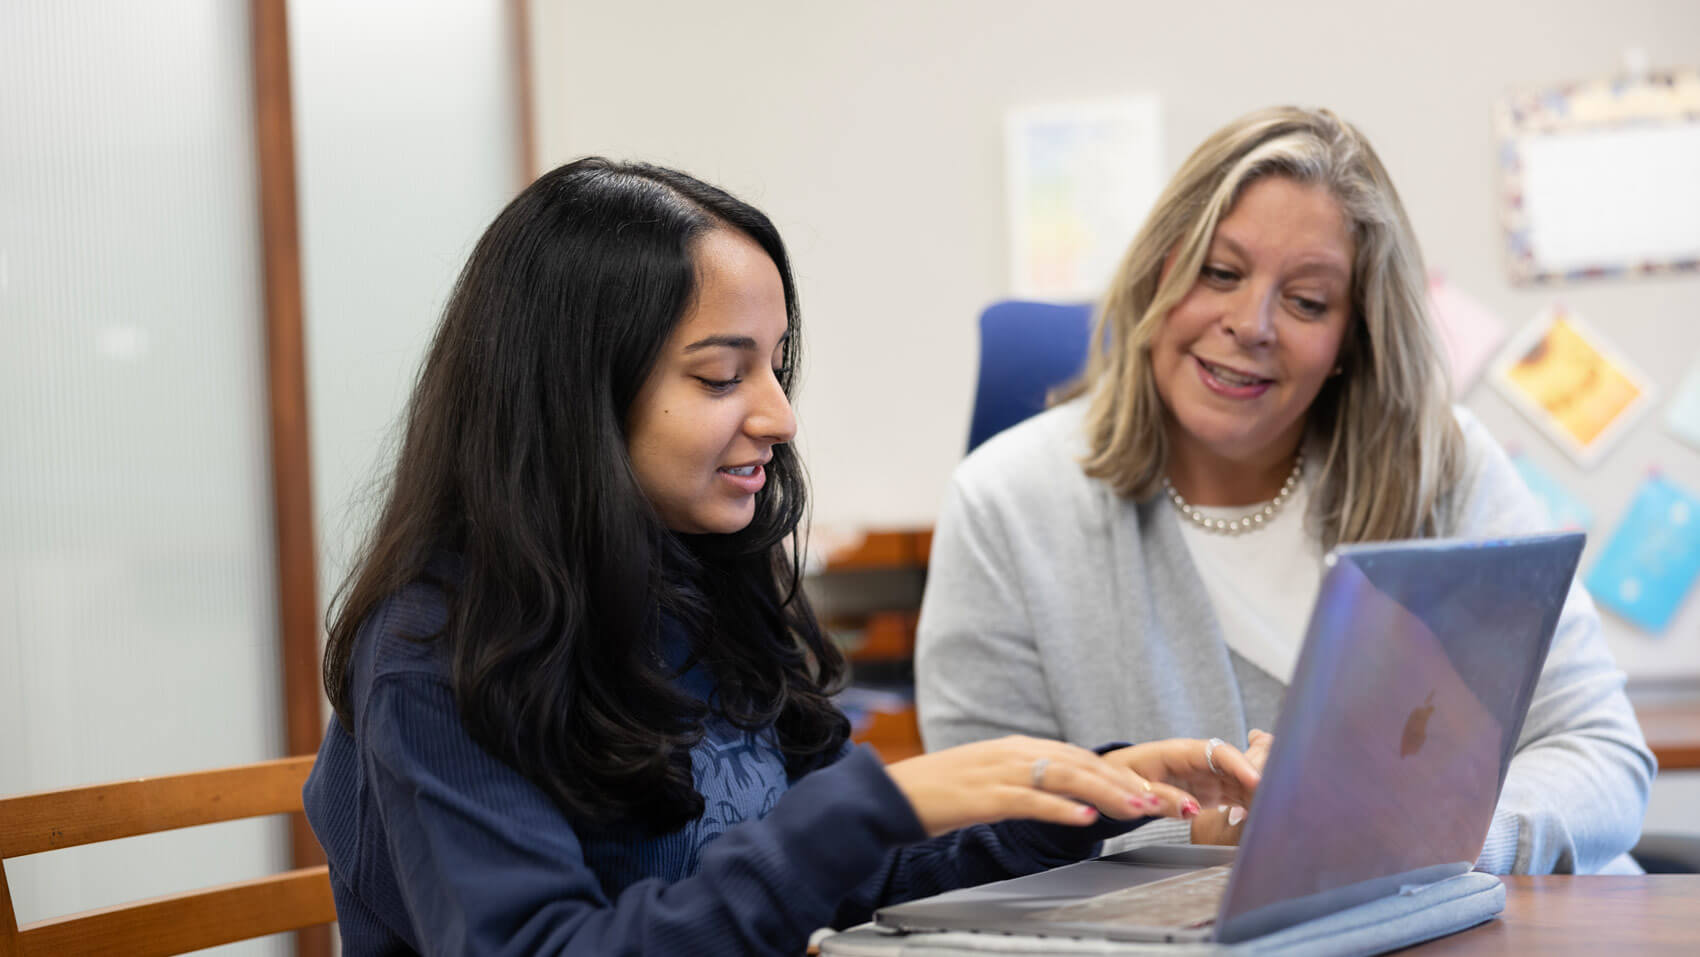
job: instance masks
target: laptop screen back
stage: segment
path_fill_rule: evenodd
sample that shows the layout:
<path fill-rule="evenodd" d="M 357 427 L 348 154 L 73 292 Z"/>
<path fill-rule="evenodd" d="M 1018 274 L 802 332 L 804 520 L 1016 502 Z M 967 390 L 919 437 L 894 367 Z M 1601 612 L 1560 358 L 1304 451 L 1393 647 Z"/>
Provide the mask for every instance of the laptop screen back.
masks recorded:
<path fill-rule="evenodd" d="M 1467 871 L 1480 851 L 1527 706 L 1580 554 L 1582 536 L 1573 534 L 1487 543 L 1433 542 L 1341 547 L 1332 553 L 1246 831 L 1216 931 L 1219 941 L 1240 940 L 1392 891 L 1399 885 Z"/>

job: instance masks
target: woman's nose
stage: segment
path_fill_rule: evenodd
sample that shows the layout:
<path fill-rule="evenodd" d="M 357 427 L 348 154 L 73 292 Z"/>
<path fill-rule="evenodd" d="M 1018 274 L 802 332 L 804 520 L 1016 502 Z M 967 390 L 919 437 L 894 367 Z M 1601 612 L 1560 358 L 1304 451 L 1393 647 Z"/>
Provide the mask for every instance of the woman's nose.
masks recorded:
<path fill-rule="evenodd" d="M 792 441 L 798 428 L 790 402 L 777 378 L 769 375 L 761 385 L 761 392 L 746 422 L 746 431 L 754 437 L 780 444 Z"/>
<path fill-rule="evenodd" d="M 1276 307 L 1276 294 L 1272 291 L 1248 290 L 1230 308 L 1230 312 L 1224 319 L 1224 326 L 1230 334 L 1240 345 L 1248 347 L 1266 345 L 1274 340 L 1274 311 Z"/>

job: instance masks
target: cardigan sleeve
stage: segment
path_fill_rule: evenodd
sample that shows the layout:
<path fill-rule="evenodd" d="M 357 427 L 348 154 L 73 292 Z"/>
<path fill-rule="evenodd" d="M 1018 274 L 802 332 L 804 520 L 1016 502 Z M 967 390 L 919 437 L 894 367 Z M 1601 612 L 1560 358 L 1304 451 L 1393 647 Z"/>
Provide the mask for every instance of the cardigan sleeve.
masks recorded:
<path fill-rule="evenodd" d="M 859 751 L 796 782 L 765 818 L 733 827 L 703 850 L 696 874 L 675 882 L 640 880 L 613 897 L 605 894 L 570 822 L 536 786 L 476 745 L 462 726 L 449 688 L 433 678 L 394 674 L 375 682 L 360 724 L 361 758 L 388 839 L 383 846 L 367 850 L 389 856 L 415 945 L 426 954 L 800 954 L 812 930 L 830 923 L 841 902 L 886 862 L 888 849 L 924 837 L 912 811 L 871 753 Z"/>
<path fill-rule="evenodd" d="M 919 619 L 915 660 L 918 709 L 924 746 L 930 751 L 1015 733 L 1056 740 L 1064 738 L 1046 681 L 1046 663 L 1040 653 L 1005 532 L 994 511 L 978 501 L 974 487 L 960 468 L 951 483 L 934 532 L 928 578 Z"/>
<path fill-rule="evenodd" d="M 1617 668 L 1604 640 L 1599 615 L 1581 583 L 1572 581 L 1477 867 L 1495 873 L 1595 872 L 1632 847 L 1639 834 L 1655 764 L 1624 690 L 1625 675 Z M 1457 535 L 1474 538 L 1530 533 L 1549 529 L 1551 524 L 1501 448 L 1467 411 L 1459 415 L 1470 452 Z"/>

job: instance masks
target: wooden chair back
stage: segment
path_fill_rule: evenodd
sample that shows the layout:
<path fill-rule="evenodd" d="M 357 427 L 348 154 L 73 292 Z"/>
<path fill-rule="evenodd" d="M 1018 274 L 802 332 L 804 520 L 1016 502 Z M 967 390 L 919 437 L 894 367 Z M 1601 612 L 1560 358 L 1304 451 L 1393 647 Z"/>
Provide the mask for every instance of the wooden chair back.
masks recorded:
<path fill-rule="evenodd" d="M 170 955 L 335 921 L 335 913 L 327 868 L 321 865 L 252 880 L 169 895 L 18 925 L 4 868 L 7 859 L 53 850 L 185 827 L 302 810 L 301 790 L 314 760 L 310 755 L 220 769 L 0 798 L 0 957 L 97 954 Z"/>

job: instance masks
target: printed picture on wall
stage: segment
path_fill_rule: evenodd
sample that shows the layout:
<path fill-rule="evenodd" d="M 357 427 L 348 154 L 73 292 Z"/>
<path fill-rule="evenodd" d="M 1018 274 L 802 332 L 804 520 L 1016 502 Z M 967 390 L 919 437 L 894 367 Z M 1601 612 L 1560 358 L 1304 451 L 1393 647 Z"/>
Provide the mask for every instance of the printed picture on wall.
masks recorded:
<path fill-rule="evenodd" d="M 1700 178 L 1692 174 L 1700 165 L 1700 72 L 1692 68 L 1646 71 L 1644 67 L 1621 74 L 1600 76 L 1552 87 L 1523 90 L 1502 98 L 1495 111 L 1499 140 L 1498 161 L 1502 176 L 1501 207 L 1506 233 L 1509 271 L 1514 282 L 1550 282 L 1697 273 L 1700 262 Z"/>
<path fill-rule="evenodd" d="M 1667 430 L 1696 449 L 1700 449 L 1700 360 L 1696 360 L 1691 366 L 1666 409 L 1665 418 Z"/>
<path fill-rule="evenodd" d="M 1542 468 L 1525 453 L 1517 452 L 1511 455 L 1512 464 L 1531 491 L 1542 504 L 1555 527 L 1568 530 L 1588 531 L 1593 521 L 1593 512 L 1582 498 L 1573 493 L 1548 471 Z"/>
<path fill-rule="evenodd" d="M 1093 299 L 1100 295 L 1163 185 L 1160 104 L 1154 94 L 1093 102 L 1031 106 L 1011 110 L 1006 119 L 1006 165 L 1011 254 L 1011 292 L 1017 298 L 1065 302 Z"/>
<path fill-rule="evenodd" d="M 1508 334 L 1507 324 L 1485 306 L 1448 281 L 1438 271 L 1431 271 L 1429 278 L 1429 304 L 1432 317 L 1439 332 L 1451 374 L 1454 398 L 1460 398 L 1469 392 Z"/>
<path fill-rule="evenodd" d="M 1553 306 L 1517 334 L 1502 352 L 1493 377 L 1496 386 L 1541 430 L 1583 466 L 1591 466 L 1649 405 L 1652 389 L 1648 379 L 1613 349 L 1585 322 L 1561 306 Z"/>
<path fill-rule="evenodd" d="M 1599 603 L 1644 630 L 1656 634 L 1665 631 L 1700 574 L 1700 496 L 1657 474 L 1646 479 L 1584 584 Z"/>

